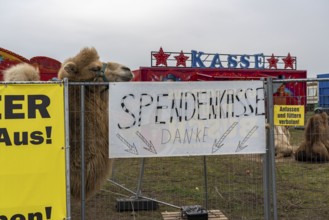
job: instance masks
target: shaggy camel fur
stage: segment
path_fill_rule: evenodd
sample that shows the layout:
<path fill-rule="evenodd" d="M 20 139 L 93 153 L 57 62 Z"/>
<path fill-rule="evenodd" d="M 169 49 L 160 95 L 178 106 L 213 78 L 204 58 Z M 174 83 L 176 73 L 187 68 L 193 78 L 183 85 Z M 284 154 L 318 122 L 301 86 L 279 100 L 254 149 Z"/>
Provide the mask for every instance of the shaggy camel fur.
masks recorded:
<path fill-rule="evenodd" d="M 292 156 L 293 152 L 293 148 L 290 144 L 290 133 L 287 127 L 283 126 L 274 126 L 275 148 L 275 152 L 276 158 L 288 157 Z"/>
<path fill-rule="evenodd" d="M 298 161 L 321 162 L 329 161 L 329 133 L 328 116 L 324 111 L 323 113 L 314 115 L 308 119 L 304 133 L 304 140 L 296 151 L 295 154 L 295 159 Z"/>
<path fill-rule="evenodd" d="M 39 69 L 29 64 L 25 63 L 21 63 L 7 69 L 3 71 L 3 80 L 6 81 L 38 81 L 40 80 L 40 76 Z"/>
<path fill-rule="evenodd" d="M 85 185 L 86 199 L 92 197 L 100 188 L 104 184 L 111 174 L 112 161 L 109 158 L 108 146 L 109 148 L 108 111 L 108 96 L 107 87 L 103 85 L 86 86 L 84 102 L 85 120 L 84 140 L 85 146 Z M 97 52 L 94 48 L 84 48 L 75 56 L 64 61 L 58 73 L 58 79 L 68 78 L 69 81 L 87 82 L 102 81 L 104 80 L 114 82 L 125 81 L 129 81 L 134 77 L 129 68 L 119 64 L 111 62 L 107 63 L 106 68 L 104 72 L 105 78 L 99 75 L 100 71 L 103 67 L 103 63 L 99 59 Z M 81 110 L 80 105 L 80 86 L 73 85 L 69 87 L 70 146 L 70 156 L 71 194 L 73 198 L 79 200 L 81 197 L 81 156 L 80 151 L 81 145 L 80 122 L 81 121 L 80 114 Z"/>
<path fill-rule="evenodd" d="M 110 175 L 111 171 L 112 163 L 109 157 L 108 149 L 109 145 L 108 134 L 108 95 L 106 86 L 91 85 L 86 87 L 84 102 L 85 104 L 85 113 L 84 117 L 85 121 L 84 139 L 85 147 L 85 185 L 86 199 L 90 198 L 95 194 Z M 99 74 L 104 64 L 99 59 L 97 52 L 94 48 L 84 48 L 75 56 L 66 60 L 62 65 L 58 73 L 58 79 L 68 78 L 69 81 L 79 81 L 90 82 L 103 80 L 112 82 L 129 81 L 134 77 L 129 68 L 117 63 L 111 62 L 107 63 L 103 78 L 101 73 Z M 81 153 L 80 155 L 81 143 L 80 124 L 81 120 L 80 115 L 81 110 L 80 103 L 80 86 L 74 85 L 69 85 L 69 104 L 70 146 L 70 176 L 71 192 L 72 198 L 78 201 L 81 199 Z M 36 81 L 40 79 L 39 70 L 28 64 L 20 64 L 10 68 L 4 72 L 4 77 L 5 81 Z"/>

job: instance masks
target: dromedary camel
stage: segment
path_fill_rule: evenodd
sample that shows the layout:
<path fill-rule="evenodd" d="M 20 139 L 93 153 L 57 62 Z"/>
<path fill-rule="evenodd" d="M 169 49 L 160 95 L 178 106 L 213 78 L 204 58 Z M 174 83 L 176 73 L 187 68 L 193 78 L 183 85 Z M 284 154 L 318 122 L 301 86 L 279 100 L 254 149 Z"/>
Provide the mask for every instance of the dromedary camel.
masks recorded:
<path fill-rule="evenodd" d="M 304 139 L 298 148 L 295 153 L 295 158 L 297 161 L 312 162 L 329 162 L 329 130 L 328 117 L 327 113 L 323 112 L 323 113 L 314 115 L 308 119 L 304 132 Z"/>
<path fill-rule="evenodd" d="M 85 113 L 84 117 L 85 121 L 84 137 L 85 149 L 85 185 L 86 199 L 90 198 L 99 190 L 111 173 L 112 162 L 109 158 L 108 147 L 109 147 L 108 112 L 108 96 L 107 87 L 103 85 L 86 86 L 84 101 Z M 58 73 L 58 79 L 68 78 L 69 82 L 77 81 L 78 82 L 101 82 L 106 81 L 110 82 L 129 81 L 134 77 L 129 68 L 117 63 L 112 62 L 106 63 L 102 63 L 95 48 L 84 48 L 75 56 L 64 61 Z M 80 124 L 81 120 L 80 115 L 81 110 L 80 105 L 80 86 L 73 85 L 69 87 L 70 146 L 70 155 L 71 194 L 74 198 L 79 200 L 81 197 L 81 156 L 80 152 L 81 142 Z"/>

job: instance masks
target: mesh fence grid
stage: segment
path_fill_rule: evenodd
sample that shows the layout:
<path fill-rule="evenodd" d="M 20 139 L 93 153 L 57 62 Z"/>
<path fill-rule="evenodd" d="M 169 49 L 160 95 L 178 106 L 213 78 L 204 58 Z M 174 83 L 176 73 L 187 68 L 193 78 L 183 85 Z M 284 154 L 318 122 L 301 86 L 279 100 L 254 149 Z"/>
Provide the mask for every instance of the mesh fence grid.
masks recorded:
<path fill-rule="evenodd" d="M 133 220 L 138 219 L 143 220 L 164 219 L 164 213 L 179 212 L 181 207 L 199 205 L 206 208 L 210 212 L 218 209 L 222 213 L 221 217 L 229 219 L 264 219 L 264 191 L 270 188 L 264 188 L 264 155 L 254 154 L 235 155 L 179 157 L 114 159 L 110 178 L 94 196 L 84 202 L 71 199 L 71 219 L 94 219 Z M 295 160 L 294 154 L 280 158 L 275 158 L 275 181 L 266 186 L 275 185 L 277 219 L 328 219 L 329 209 L 329 192 L 328 187 L 329 163 L 300 162 Z M 295 82 L 280 80 L 274 83 L 274 88 L 278 89 L 282 85 L 301 83 L 305 84 L 287 98 L 278 97 L 273 100 L 281 105 L 297 104 L 305 105 L 304 121 L 306 125 L 307 120 L 315 114 L 315 110 L 318 106 L 319 96 L 329 97 L 329 94 L 320 94 L 310 91 L 306 84 L 311 84 L 317 90 L 318 80 L 307 80 Z M 71 152 L 71 159 L 78 161 L 81 159 L 80 148 L 81 143 L 80 136 L 81 123 L 79 119 L 81 113 L 80 102 L 82 84 L 69 84 L 70 122 L 70 127 L 77 131 L 70 133 L 70 147 L 77 149 Z M 99 133 L 102 128 L 88 125 L 95 122 L 99 119 L 93 111 L 100 105 L 96 101 L 91 105 L 94 107 L 83 109 L 88 119 L 85 123 L 85 145 L 98 143 Z M 157 206 L 147 211 L 143 210 L 118 211 L 118 201 L 133 201 L 138 194 L 142 198 L 156 201 Z M 292 149 L 296 150 L 304 139 L 304 126 L 288 126 L 289 138 Z M 85 88 L 85 96 L 91 99 L 97 96 L 104 96 L 104 90 L 104 85 L 91 85 L 87 84 Z M 273 202 L 271 193 L 268 201 L 273 209 Z M 70 174 L 80 177 L 82 173 L 74 173 Z M 100 86 L 103 90 L 92 89 Z M 268 92 L 267 96 L 275 93 Z M 328 82 L 323 78 L 321 82 Z M 102 114 L 108 114 L 105 110 Z M 86 173 L 90 171 L 87 167 Z"/>
<path fill-rule="evenodd" d="M 158 158 L 132 159 L 115 159 L 111 178 L 94 197 L 86 202 L 85 210 L 87 219 L 164 219 L 163 213 L 170 212 L 180 212 L 180 207 L 199 205 L 210 210 L 218 210 L 229 219 L 264 219 L 264 204 L 263 155 L 252 155 L 209 156 Z M 277 201 L 277 219 L 327 219 L 329 198 L 328 192 L 327 163 L 313 163 L 297 162 L 293 154 L 289 156 L 275 159 L 275 181 Z M 305 123 L 314 113 L 318 98 L 316 93 L 306 92 L 306 81 L 305 86 L 296 91 L 293 96 L 286 99 L 279 97 L 273 100 L 279 104 L 305 104 Z M 156 199 L 158 205 L 156 209 L 145 211 L 117 211 L 118 200 L 125 200 L 130 201 L 136 198 L 136 194 L 146 198 Z M 304 137 L 304 126 L 291 126 L 288 127 L 290 135 L 290 144 L 295 151 Z M 82 207 L 73 205 L 72 214 L 73 219 L 78 218 Z M 287 81 L 284 85 L 299 83 Z M 281 82 L 273 88 L 277 88 L 283 83 Z M 271 197 L 268 202 L 272 202 Z"/>
<path fill-rule="evenodd" d="M 108 182 L 96 196 L 90 200 L 86 202 L 86 219 L 163 219 L 162 212 L 178 212 L 181 210 L 176 207 L 199 205 L 203 207 L 208 207 L 208 210 L 220 210 L 224 215 L 230 219 L 264 219 L 263 207 L 264 201 L 263 195 L 262 158 L 258 155 L 245 155 L 243 156 L 224 156 L 196 157 L 152 158 L 146 158 L 144 161 L 144 174 L 141 181 L 140 194 L 143 197 L 151 198 L 158 201 L 158 206 L 156 210 L 142 211 L 131 211 L 117 212 L 117 200 L 135 198 L 140 180 L 140 174 L 142 163 L 142 159 L 115 159 L 111 181 L 121 185 L 121 186 Z M 76 206 L 73 210 L 72 214 L 73 220 L 80 212 L 80 206 Z M 207 175 L 207 187 L 205 187 L 204 164 L 206 159 Z M 127 191 L 125 187 L 134 192 Z"/>
<path fill-rule="evenodd" d="M 296 161 L 293 154 L 292 157 L 276 159 L 275 163 L 276 177 L 277 209 L 278 207 L 278 219 L 328 219 L 329 207 L 329 192 L 327 187 L 329 182 L 327 176 L 329 171 L 328 163 L 302 162 Z M 318 94 L 319 88 L 318 90 L 319 79 L 315 80 L 307 80 L 304 82 L 307 86 L 305 96 L 302 91 L 296 91 L 294 98 L 297 100 L 307 100 L 307 104 L 305 106 L 305 119 L 304 117 L 305 126 L 289 126 L 290 138 L 290 143 L 293 149 L 294 153 L 305 139 L 304 134 L 306 124 L 309 118 L 315 115 L 315 111 L 319 104 L 319 95 L 325 97 L 329 97 L 327 93 Z M 315 131 L 310 134 L 310 136 L 317 135 Z M 329 81 L 325 80 L 321 82 L 327 83 Z M 292 82 L 295 84 L 299 82 Z"/>
<path fill-rule="evenodd" d="M 263 170 L 262 155 L 250 155 L 202 156 L 178 157 L 115 159 L 113 165 L 112 174 L 109 180 L 94 197 L 85 201 L 84 205 L 73 200 L 71 211 L 72 219 L 81 219 L 81 215 L 85 215 L 85 219 L 163 219 L 163 213 L 180 212 L 181 207 L 198 205 L 210 211 L 220 210 L 221 215 L 216 215 L 233 219 L 264 219 Z M 79 118 L 81 109 L 79 105 L 81 91 L 81 85 L 69 85 L 70 103 L 70 115 Z M 134 210 L 134 202 L 137 194 L 143 198 L 149 198 L 156 201 L 156 207 L 148 210 Z M 71 146 L 79 150 L 80 140 L 80 133 L 81 121 L 70 120 L 70 125 L 76 132 L 70 133 Z M 85 96 L 91 97 L 97 95 L 92 88 L 99 85 L 85 85 Z M 118 210 L 119 201 L 128 201 L 133 210 L 128 207 L 126 211 Z M 86 134 L 85 145 L 93 141 L 93 135 Z M 89 118 L 87 122 L 91 123 L 95 116 L 85 111 Z M 78 155 L 71 155 L 71 158 L 80 157 L 80 150 L 73 153 Z M 85 132 L 99 132 L 96 130 L 91 130 L 85 127 Z"/>

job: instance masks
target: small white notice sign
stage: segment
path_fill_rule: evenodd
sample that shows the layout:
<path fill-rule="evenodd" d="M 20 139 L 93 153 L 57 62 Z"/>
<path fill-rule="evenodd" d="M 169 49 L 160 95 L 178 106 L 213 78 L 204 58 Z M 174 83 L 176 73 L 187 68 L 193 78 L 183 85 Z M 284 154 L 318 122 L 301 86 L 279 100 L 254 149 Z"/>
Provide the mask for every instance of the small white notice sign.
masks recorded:
<path fill-rule="evenodd" d="M 229 81 L 209 82 L 128 82 L 110 83 L 109 90 L 109 158 L 160 157 L 183 156 L 236 154 L 257 154 L 265 153 L 265 102 L 263 81 Z"/>

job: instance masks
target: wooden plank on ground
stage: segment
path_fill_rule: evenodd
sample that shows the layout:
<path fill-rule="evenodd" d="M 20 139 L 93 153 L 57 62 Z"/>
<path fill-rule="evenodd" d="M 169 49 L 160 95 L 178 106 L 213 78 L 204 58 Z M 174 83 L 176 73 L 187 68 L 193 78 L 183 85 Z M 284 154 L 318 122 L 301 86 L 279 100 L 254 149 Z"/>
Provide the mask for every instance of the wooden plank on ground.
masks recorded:
<path fill-rule="evenodd" d="M 228 218 L 219 210 L 208 210 L 208 220 L 228 220 Z M 181 212 L 162 212 L 161 215 L 162 213 L 163 220 L 184 220 L 181 216 Z"/>

